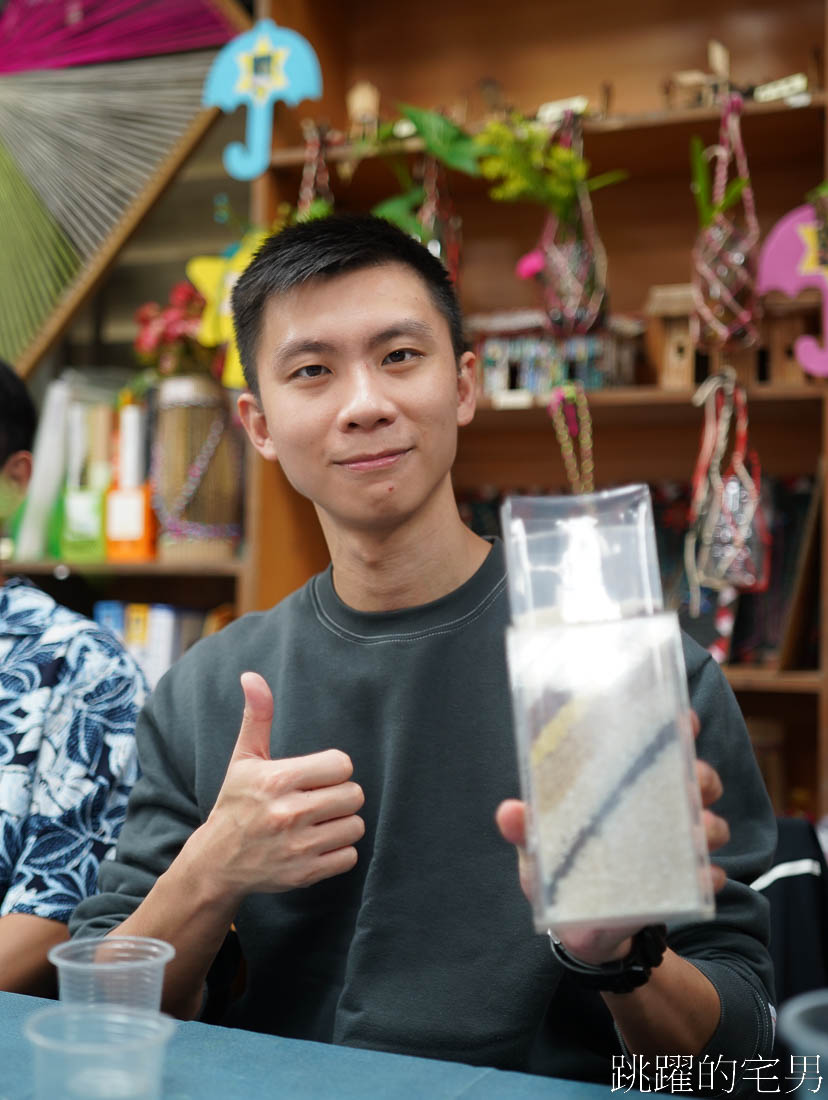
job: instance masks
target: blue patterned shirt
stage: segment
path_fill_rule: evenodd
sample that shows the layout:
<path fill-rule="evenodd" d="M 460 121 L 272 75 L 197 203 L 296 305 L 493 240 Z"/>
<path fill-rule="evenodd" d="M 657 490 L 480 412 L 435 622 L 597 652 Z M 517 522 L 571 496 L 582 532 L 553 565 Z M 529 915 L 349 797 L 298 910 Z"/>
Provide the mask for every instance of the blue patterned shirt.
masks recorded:
<path fill-rule="evenodd" d="M 134 734 L 135 720 L 146 695 L 145 679 L 136 664 L 110 632 L 55 603 L 50 597 L 23 580 L 11 580 L 0 588 L 0 916 L 16 911 L 65 922 L 81 899 L 95 892 L 99 863 L 112 854 L 124 819 L 128 797 L 138 773 Z"/>

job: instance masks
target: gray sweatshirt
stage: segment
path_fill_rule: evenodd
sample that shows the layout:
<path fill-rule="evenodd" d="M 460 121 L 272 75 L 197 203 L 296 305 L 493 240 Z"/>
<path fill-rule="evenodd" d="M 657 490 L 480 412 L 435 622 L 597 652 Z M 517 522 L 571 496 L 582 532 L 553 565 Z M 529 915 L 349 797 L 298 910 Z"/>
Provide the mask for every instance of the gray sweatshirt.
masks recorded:
<path fill-rule="evenodd" d="M 271 751 L 274 759 L 336 748 L 349 753 L 363 791 L 365 829 L 355 870 L 309 887 L 274 895 L 252 894 L 242 903 L 235 922 L 247 965 L 247 986 L 224 1023 L 276 1034 L 611 1083 L 611 1056 L 622 1051 L 600 995 L 579 991 L 551 957 L 548 940 L 534 931 L 530 911 L 517 880 L 515 850 L 501 839 L 494 823 L 496 805 L 519 791 L 504 643 L 508 614 L 502 545 L 497 541 L 482 566 L 463 587 L 428 605 L 386 613 L 358 613 L 338 600 L 329 568 L 268 612 L 250 614 L 192 648 L 163 679 L 139 720 L 137 735 L 142 775 L 133 792 L 115 859 L 101 866 L 98 895 L 82 903 L 72 919 L 72 934 L 107 931 L 129 915 L 213 807 L 238 733 L 243 705 L 239 673 L 254 669 L 267 679 L 276 702 Z M 686 638 L 685 653 L 692 702 L 702 722 L 697 752 L 719 770 L 726 792 L 717 809 L 729 820 L 733 837 L 718 857 L 731 879 L 719 896 L 716 920 L 671 929 L 670 945 L 704 971 L 717 988 L 724 1009 L 707 1053 L 741 1061 L 771 1050 L 767 902 L 747 885 L 770 864 L 775 844 L 775 823 L 738 707 L 719 669 L 702 649 Z"/>

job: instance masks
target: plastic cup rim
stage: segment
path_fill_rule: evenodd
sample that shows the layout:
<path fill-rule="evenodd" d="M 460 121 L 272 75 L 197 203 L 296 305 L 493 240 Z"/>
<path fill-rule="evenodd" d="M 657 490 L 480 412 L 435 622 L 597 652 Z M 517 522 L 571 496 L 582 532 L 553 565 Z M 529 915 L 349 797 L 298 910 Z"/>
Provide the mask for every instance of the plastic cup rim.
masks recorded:
<path fill-rule="evenodd" d="M 99 966 L 108 970 L 116 967 L 123 968 L 141 967 L 150 964 L 167 963 L 175 956 L 175 948 L 166 941 L 151 937 L 147 937 L 124 935 L 125 936 L 89 936 L 70 939 L 54 946 L 48 951 L 48 959 L 54 965 L 62 969 L 86 969 Z M 63 957 L 63 951 L 93 943 L 100 945 L 106 943 L 112 945 L 123 943 L 134 945 L 138 944 L 152 947 L 154 953 L 138 958 L 129 958 L 98 962 L 93 959 L 83 960 Z"/>
<path fill-rule="evenodd" d="M 819 989 L 795 996 L 780 1006 L 778 1024 L 779 1031 L 788 1044 L 795 1045 L 798 1050 L 803 1050 L 805 1046 L 814 1047 L 814 1052 L 824 1045 L 828 1045 L 828 1032 L 812 1026 L 801 1018 L 812 1009 L 820 1007 L 828 1010 L 828 989 Z M 797 1020 L 792 1029 L 791 1024 L 792 1020 Z"/>
<path fill-rule="evenodd" d="M 119 1052 L 127 1053 L 169 1041 L 175 1029 L 176 1021 L 171 1017 L 160 1012 L 117 1005 L 80 1005 L 58 1002 L 38 1010 L 24 1019 L 23 1028 L 26 1038 L 35 1046 L 55 1052 L 66 1052 L 68 1048 L 72 1054 L 83 1054 L 90 1055 L 115 1046 Z M 125 1018 L 127 1023 L 132 1022 L 152 1023 L 154 1029 L 152 1033 L 119 1039 L 115 1042 L 112 1036 L 102 1038 L 96 1041 L 72 1041 L 70 1045 L 67 1040 L 44 1035 L 37 1030 L 39 1024 L 44 1020 L 73 1016 L 90 1021 L 97 1017 L 114 1018 Z"/>

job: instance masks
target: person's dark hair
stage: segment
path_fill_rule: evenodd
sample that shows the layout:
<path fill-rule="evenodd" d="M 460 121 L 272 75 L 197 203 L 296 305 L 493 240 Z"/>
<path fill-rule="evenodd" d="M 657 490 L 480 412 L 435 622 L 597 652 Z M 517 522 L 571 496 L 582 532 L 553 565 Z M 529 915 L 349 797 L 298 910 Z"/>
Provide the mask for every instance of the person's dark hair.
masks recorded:
<path fill-rule="evenodd" d="M 388 263 L 404 264 L 420 276 L 429 291 L 435 306 L 448 323 L 455 358 L 459 359 L 464 350 L 461 311 L 453 285 L 443 264 L 415 239 L 385 220 L 368 215 L 334 215 L 295 225 L 280 230 L 265 241 L 235 285 L 232 295 L 232 305 L 237 344 L 246 382 L 253 393 L 259 396 L 256 360 L 264 307 L 272 296 L 284 294 L 314 278 L 329 277 Z"/>
<path fill-rule="evenodd" d="M 37 422 L 37 416 L 34 404 L 24 381 L 7 363 L 0 359 L 0 468 L 11 455 L 20 450 L 31 451 Z"/>

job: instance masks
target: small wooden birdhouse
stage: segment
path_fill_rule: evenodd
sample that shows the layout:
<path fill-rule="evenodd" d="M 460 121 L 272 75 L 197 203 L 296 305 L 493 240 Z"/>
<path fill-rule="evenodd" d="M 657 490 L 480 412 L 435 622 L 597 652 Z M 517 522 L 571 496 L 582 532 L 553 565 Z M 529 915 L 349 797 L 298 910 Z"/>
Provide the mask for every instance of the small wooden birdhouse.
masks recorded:
<path fill-rule="evenodd" d="M 648 318 L 645 340 L 647 355 L 657 384 L 666 389 L 691 390 L 695 379 L 694 367 L 695 359 L 694 348 L 690 334 L 690 316 L 693 308 L 692 289 L 690 284 L 651 286 L 645 309 Z"/>

